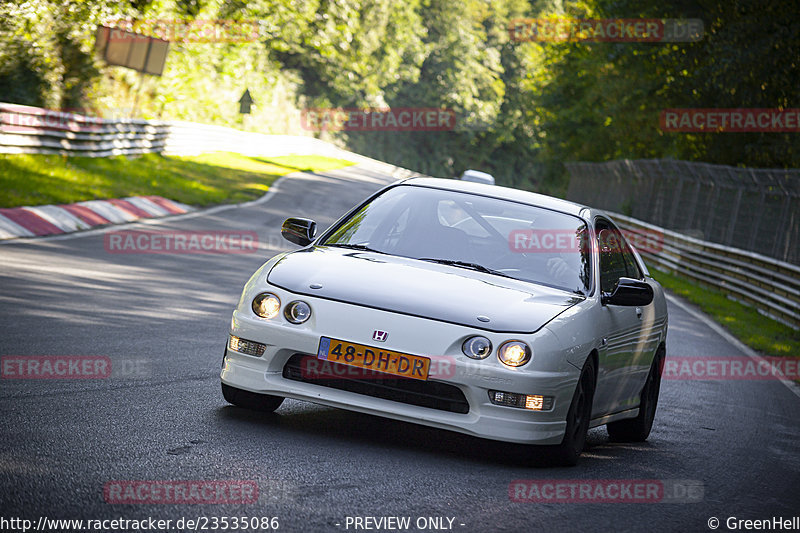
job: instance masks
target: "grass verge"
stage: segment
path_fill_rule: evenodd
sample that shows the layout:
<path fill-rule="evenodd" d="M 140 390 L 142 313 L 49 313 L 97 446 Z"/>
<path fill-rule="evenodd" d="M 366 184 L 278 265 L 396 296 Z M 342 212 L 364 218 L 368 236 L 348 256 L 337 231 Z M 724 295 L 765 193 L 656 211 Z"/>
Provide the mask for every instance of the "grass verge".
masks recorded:
<path fill-rule="evenodd" d="M 764 355 L 780 357 L 800 357 L 800 332 L 762 315 L 753 308 L 732 300 L 720 291 L 705 287 L 668 273 L 647 266 L 655 279 L 661 283 L 664 288 L 694 304 L 720 324 L 733 335 L 745 344 Z"/>
<path fill-rule="evenodd" d="M 0 155 L 0 207 L 33 206 L 47 204 L 62 204 L 88 200 L 114 198 L 138 195 L 158 195 L 192 205 L 200 206 L 247 201 L 263 195 L 278 177 L 297 171 L 324 171 L 353 165 L 349 161 L 320 156 L 283 156 L 267 158 L 251 157 L 232 153 L 218 152 L 191 157 L 175 157 L 150 154 L 132 158 L 122 156 L 106 158 L 74 157 L 54 155 Z"/>

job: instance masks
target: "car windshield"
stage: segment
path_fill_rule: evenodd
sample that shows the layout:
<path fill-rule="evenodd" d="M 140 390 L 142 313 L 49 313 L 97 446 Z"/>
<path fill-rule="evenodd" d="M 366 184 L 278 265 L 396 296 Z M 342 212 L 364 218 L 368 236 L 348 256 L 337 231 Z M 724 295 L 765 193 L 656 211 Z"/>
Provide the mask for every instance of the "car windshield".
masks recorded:
<path fill-rule="evenodd" d="M 549 286 L 586 295 L 589 289 L 590 277 L 586 224 L 578 217 L 508 200 L 418 186 L 401 185 L 389 189 L 344 220 L 320 245 L 342 247 L 418 259 Z"/>

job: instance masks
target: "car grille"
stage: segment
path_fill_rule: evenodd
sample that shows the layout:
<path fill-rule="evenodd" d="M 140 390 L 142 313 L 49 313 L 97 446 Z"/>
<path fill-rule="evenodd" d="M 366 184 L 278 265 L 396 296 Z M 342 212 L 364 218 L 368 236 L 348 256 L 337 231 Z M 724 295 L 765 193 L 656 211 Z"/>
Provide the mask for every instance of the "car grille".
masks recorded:
<path fill-rule="evenodd" d="M 318 371 L 313 374 L 304 370 L 303 362 L 305 358 L 316 359 L 315 357 L 296 353 L 285 364 L 282 374 L 284 378 L 393 401 L 450 412 L 464 414 L 469 413 L 469 405 L 462 391 L 457 387 L 445 383 L 394 377 L 384 373 L 361 369 L 357 369 L 358 377 L 342 377 L 355 367 L 329 362 L 332 372 L 328 373 Z"/>

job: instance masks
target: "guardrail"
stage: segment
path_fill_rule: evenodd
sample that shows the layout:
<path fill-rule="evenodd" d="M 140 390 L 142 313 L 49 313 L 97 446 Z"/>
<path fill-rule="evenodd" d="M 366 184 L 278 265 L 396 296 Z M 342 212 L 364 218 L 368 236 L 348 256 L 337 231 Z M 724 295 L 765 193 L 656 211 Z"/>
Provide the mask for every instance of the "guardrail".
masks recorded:
<path fill-rule="evenodd" d="M 622 229 L 641 235 L 642 239 L 652 239 L 654 231 L 663 236 L 663 243 L 640 252 L 648 264 L 661 270 L 677 273 L 684 277 L 720 290 L 731 298 L 756 308 L 763 314 L 796 329 L 800 329 L 800 267 L 755 253 L 697 239 L 619 214 L 610 214 Z"/>
<path fill-rule="evenodd" d="M 169 132 L 169 124 L 139 119 L 103 119 L 74 113 L 54 111 L 22 105 L 0 103 L 0 153 L 13 154 L 39 153 L 62 154 L 101 157 L 116 155 L 138 155 L 143 153 L 163 151 Z"/>
<path fill-rule="evenodd" d="M 104 119 L 77 113 L 54 111 L 36 107 L 0 103 L 0 154 L 54 154 L 97 157 L 151 153 L 162 153 L 166 155 L 195 155 L 212 151 L 230 151 L 252 156 L 266 157 L 291 154 L 312 154 L 342 157 L 345 151 L 334 145 L 309 136 L 269 135 L 242 131 L 231 128 L 178 121 L 157 121 L 138 119 Z"/>

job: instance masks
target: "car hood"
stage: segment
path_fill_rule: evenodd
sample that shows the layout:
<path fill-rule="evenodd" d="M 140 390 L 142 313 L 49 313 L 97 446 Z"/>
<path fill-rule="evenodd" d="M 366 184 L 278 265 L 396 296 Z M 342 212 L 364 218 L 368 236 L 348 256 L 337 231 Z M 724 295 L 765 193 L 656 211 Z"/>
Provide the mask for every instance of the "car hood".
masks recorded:
<path fill-rule="evenodd" d="M 557 315 L 585 298 L 568 292 L 552 288 L 461 268 L 376 253 L 356 251 L 339 248 L 313 247 L 288 254 L 275 264 L 268 275 L 268 283 L 295 293 L 344 302 L 492 331 L 526 333 L 538 330 Z"/>

